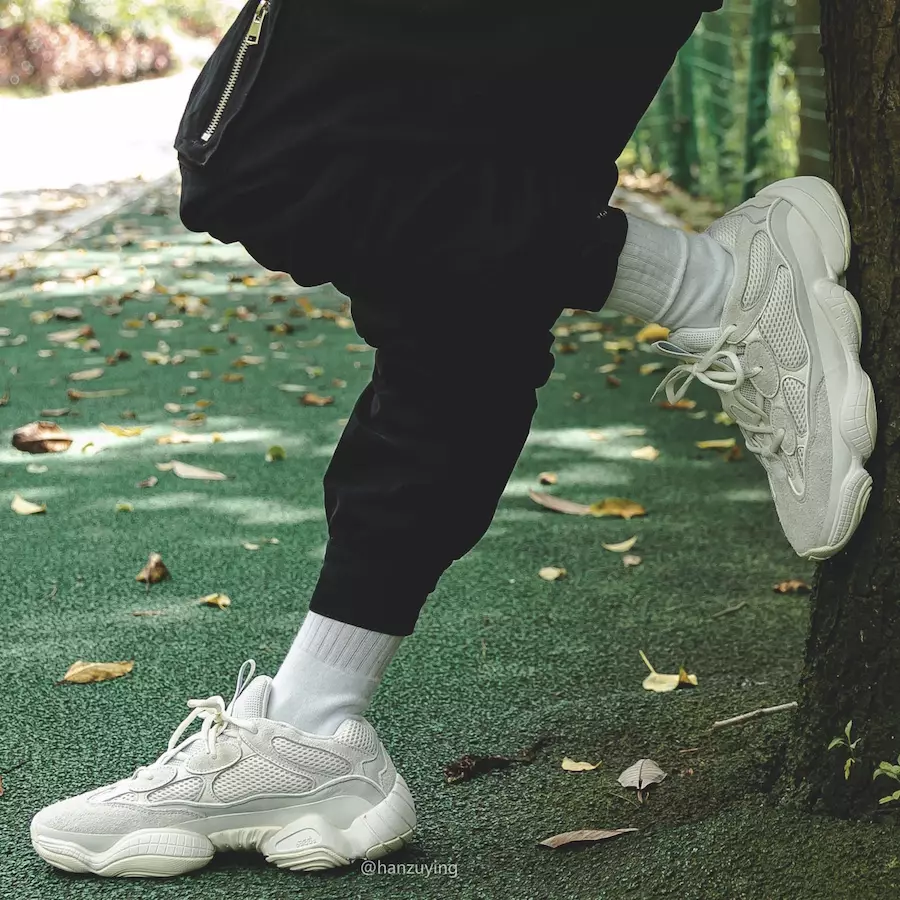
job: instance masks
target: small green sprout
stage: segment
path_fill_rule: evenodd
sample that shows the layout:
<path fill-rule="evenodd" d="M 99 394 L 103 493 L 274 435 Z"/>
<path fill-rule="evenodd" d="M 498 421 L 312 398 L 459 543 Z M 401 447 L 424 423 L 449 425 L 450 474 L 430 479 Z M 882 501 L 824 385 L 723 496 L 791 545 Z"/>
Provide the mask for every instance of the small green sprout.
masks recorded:
<path fill-rule="evenodd" d="M 848 757 L 844 766 L 844 774 L 845 780 L 849 780 L 850 773 L 852 765 L 858 762 L 859 758 L 854 755 L 855 749 L 862 739 L 851 740 L 852 720 L 849 720 L 844 731 L 844 736 L 840 736 L 833 739 L 828 746 L 828 750 L 841 746 L 845 747 L 848 752 Z"/>
<path fill-rule="evenodd" d="M 873 780 L 881 776 L 886 776 L 900 783 L 900 766 L 887 762 L 882 761 L 879 765 L 878 769 L 873 773 Z M 900 801 L 900 789 L 891 794 L 881 798 L 879 804 L 885 804 L 894 801 Z M 898 763 L 900 763 L 900 756 L 898 756 Z"/>

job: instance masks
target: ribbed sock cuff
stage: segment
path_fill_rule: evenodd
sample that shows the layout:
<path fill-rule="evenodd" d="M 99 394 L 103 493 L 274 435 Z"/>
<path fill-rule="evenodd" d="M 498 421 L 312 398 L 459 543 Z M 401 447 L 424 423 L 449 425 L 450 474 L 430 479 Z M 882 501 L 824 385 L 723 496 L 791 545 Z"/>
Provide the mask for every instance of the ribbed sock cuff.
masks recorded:
<path fill-rule="evenodd" d="M 606 306 L 622 313 L 633 315 L 645 321 L 658 322 L 663 318 L 680 290 L 689 259 L 688 235 L 676 228 L 663 227 L 631 215 L 627 215 L 628 232 L 623 250 L 619 257 L 616 278 Z"/>
<path fill-rule="evenodd" d="M 307 614 L 296 640 L 297 648 L 324 663 L 342 671 L 379 681 L 400 644 L 401 637 L 377 632 L 329 618 L 311 611 Z"/>

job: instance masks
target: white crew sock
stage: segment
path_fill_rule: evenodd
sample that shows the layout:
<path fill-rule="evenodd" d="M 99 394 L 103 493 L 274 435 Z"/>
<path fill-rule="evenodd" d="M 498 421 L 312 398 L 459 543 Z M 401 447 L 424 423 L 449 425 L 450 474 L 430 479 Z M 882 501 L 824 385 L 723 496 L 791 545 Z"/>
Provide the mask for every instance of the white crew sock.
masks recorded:
<path fill-rule="evenodd" d="M 347 717 L 364 713 L 370 702 L 388 665 L 401 642 L 401 637 L 371 631 L 309 612 L 286 657 L 273 680 L 267 716 L 272 719 L 286 722 L 305 732 L 321 735 L 332 735 Z"/>
<path fill-rule="evenodd" d="M 734 278 L 734 262 L 728 250 L 708 235 L 689 233 L 677 228 L 664 227 L 628 214 L 628 232 L 626 242 L 619 261 L 616 279 L 606 304 L 607 308 L 635 316 L 645 321 L 659 323 L 673 330 L 683 327 L 710 328 L 719 326 L 724 303 Z"/>

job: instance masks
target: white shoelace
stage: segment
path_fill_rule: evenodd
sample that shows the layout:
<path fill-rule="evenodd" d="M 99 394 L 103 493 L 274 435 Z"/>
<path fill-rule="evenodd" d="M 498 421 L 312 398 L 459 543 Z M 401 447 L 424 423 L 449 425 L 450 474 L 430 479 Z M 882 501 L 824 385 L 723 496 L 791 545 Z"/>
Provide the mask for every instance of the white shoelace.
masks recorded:
<path fill-rule="evenodd" d="M 201 740 L 205 741 L 208 751 L 212 757 L 216 757 L 216 741 L 227 727 L 246 730 L 253 734 L 258 733 L 258 728 L 249 720 L 235 717 L 228 712 L 224 700 L 220 695 L 203 699 L 190 699 L 187 704 L 192 710 L 176 729 L 169 740 L 167 750 L 150 766 L 139 767 L 135 772 L 133 777 L 137 777 L 154 766 L 165 765 L 190 744 Z M 197 718 L 202 719 L 202 725 L 199 731 L 181 740 L 184 733 Z"/>
<path fill-rule="evenodd" d="M 723 394 L 728 395 L 726 410 L 743 431 L 756 435 L 768 435 L 772 439 L 767 442 L 747 444 L 747 450 L 766 458 L 776 458 L 785 437 L 785 431 L 772 425 L 765 410 L 747 398 L 740 390 L 745 381 L 763 372 L 761 366 L 745 372 L 742 361 L 734 351 L 724 349 L 728 339 L 738 326 L 730 326 L 723 331 L 720 337 L 703 356 L 695 356 L 694 361 L 682 363 L 671 370 L 665 377 L 653 395 L 654 399 L 664 389 L 669 403 L 675 403 L 684 397 L 695 379 Z M 723 397 L 723 407 L 727 401 Z"/>

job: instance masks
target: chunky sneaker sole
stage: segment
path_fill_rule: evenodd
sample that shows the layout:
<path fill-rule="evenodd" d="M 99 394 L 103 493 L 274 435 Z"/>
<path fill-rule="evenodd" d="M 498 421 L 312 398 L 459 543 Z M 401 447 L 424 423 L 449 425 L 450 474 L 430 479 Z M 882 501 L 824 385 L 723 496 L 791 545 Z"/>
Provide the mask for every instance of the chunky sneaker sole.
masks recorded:
<path fill-rule="evenodd" d="M 843 285 L 843 276 L 850 263 L 851 237 L 847 214 L 836 190 L 824 180 L 807 176 L 778 182 L 760 191 L 758 196 L 784 199 L 791 203 L 802 218 L 802 222 L 789 216 L 786 221 L 786 237 L 801 269 L 808 294 L 813 336 L 821 354 L 832 422 L 833 475 L 829 496 L 828 518 L 833 524 L 827 540 L 819 546 L 805 548 L 801 556 L 819 562 L 834 555 L 845 547 L 856 530 L 866 509 L 872 488 L 872 478 L 863 467 L 873 451 L 877 435 L 877 416 L 873 385 L 858 360 L 862 336 L 861 314 L 857 301 Z M 807 226 L 816 234 L 818 246 L 805 241 Z"/>
<path fill-rule="evenodd" d="M 33 818 L 30 837 L 37 853 L 52 866 L 69 872 L 124 877 L 165 877 L 183 874 L 207 865 L 218 850 L 258 851 L 281 869 L 320 870 L 346 865 L 355 859 L 377 859 L 401 848 L 413 835 L 416 819 L 413 801 L 404 779 L 397 772 L 371 725 L 359 716 L 347 719 L 332 737 L 311 735 L 265 717 L 271 680 L 262 675 L 244 687 L 255 670 L 251 660 L 241 671 L 235 695 L 227 709 L 221 697 L 189 702 L 195 710 L 175 732 L 167 750 L 154 764 L 138 769 L 132 777 L 49 806 Z M 204 722 L 200 731 L 179 742 L 182 733 L 196 717 Z"/>
<path fill-rule="evenodd" d="M 864 466 L 874 447 L 877 431 L 875 399 L 870 380 L 860 365 L 861 321 L 859 306 L 842 280 L 849 263 L 851 243 L 849 223 L 838 194 L 831 185 L 814 177 L 798 177 L 775 183 L 710 226 L 707 235 L 727 249 L 734 260 L 735 275 L 718 328 L 680 328 L 655 347 L 682 362 L 662 381 L 670 400 L 680 398 L 695 379 L 719 391 L 724 409 L 740 426 L 748 450 L 756 454 L 767 473 L 778 516 L 788 540 L 801 557 L 822 561 L 843 549 L 859 525 L 871 493 L 872 481 Z"/>

